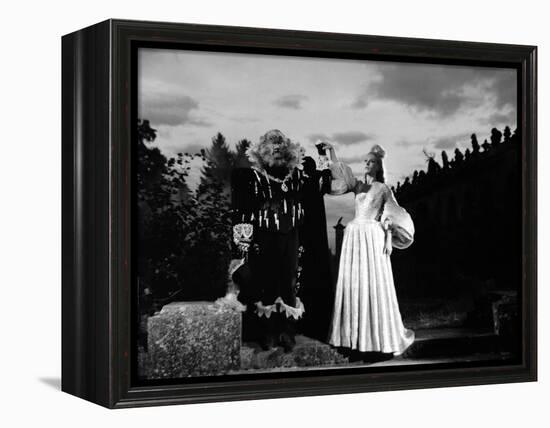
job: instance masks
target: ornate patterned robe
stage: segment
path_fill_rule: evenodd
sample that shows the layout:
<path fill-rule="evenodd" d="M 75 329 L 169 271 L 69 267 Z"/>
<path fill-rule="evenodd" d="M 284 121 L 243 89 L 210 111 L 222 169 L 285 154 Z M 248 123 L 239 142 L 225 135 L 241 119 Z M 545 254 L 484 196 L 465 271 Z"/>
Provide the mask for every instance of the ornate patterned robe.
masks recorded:
<path fill-rule="evenodd" d="M 304 218 L 304 209 L 302 205 L 303 177 L 302 171 L 295 169 L 285 177 L 274 177 L 265 171 L 253 168 L 240 168 L 233 171 L 231 187 L 232 191 L 233 225 L 249 224 L 253 227 L 252 244 L 248 253 L 248 262 L 251 274 L 246 284 L 241 284 L 240 298 L 243 302 L 254 304 L 256 315 L 269 318 L 273 312 L 284 313 L 288 318 L 299 319 L 304 311 L 303 303 L 296 296 L 296 285 L 299 280 L 298 268 L 300 251 L 299 234 L 298 229 Z"/>

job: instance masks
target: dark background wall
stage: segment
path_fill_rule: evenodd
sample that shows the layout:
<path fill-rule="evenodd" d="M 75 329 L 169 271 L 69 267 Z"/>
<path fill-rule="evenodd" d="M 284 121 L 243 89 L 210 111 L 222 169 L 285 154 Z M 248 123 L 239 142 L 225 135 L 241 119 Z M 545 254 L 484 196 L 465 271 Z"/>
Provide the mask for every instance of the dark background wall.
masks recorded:
<path fill-rule="evenodd" d="M 415 243 L 405 251 L 395 251 L 392 259 L 398 292 L 403 296 L 432 295 L 456 295 L 470 291 L 475 293 L 494 290 L 512 290 L 519 287 L 521 266 L 521 189 L 520 139 L 516 133 L 512 134 L 507 127 L 503 134 L 496 129 L 492 130 L 491 142 L 486 141 L 480 146 L 472 134 L 472 148 L 462 153 L 457 149 L 451 161 L 443 152 L 441 165 L 432 156 L 429 160 L 427 171 L 415 172 L 412 179 L 408 178 L 395 189 L 396 198 L 412 215 L 416 228 Z"/>

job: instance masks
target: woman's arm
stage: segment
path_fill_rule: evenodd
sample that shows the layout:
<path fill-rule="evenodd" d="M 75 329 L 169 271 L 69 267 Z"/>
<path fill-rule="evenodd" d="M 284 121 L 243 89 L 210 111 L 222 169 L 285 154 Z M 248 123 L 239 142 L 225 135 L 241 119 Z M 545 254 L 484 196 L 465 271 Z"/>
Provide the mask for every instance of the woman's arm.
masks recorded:
<path fill-rule="evenodd" d="M 332 178 L 329 195 L 341 195 L 353 191 L 356 187 L 357 181 L 352 172 L 350 167 L 342 162 L 339 162 L 336 155 L 334 147 L 329 143 L 324 143 L 324 148 L 329 151 L 329 156 L 331 161 L 330 168 Z"/>
<path fill-rule="evenodd" d="M 326 143 L 326 142 L 322 144 L 324 144 L 324 148 L 329 151 L 329 156 L 331 161 L 334 163 L 338 162 L 334 147 L 329 143 Z"/>

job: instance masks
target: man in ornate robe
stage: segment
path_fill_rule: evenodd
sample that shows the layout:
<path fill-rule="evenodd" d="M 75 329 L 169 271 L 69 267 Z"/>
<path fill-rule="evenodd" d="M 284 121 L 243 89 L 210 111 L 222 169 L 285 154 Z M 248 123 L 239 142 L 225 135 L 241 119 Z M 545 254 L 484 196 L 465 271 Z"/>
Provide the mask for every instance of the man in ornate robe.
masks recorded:
<path fill-rule="evenodd" d="M 235 169 L 232 174 L 233 238 L 236 249 L 246 261 L 248 275 L 242 275 L 242 269 L 235 271 L 234 280 L 240 287 L 239 299 L 249 306 L 248 317 L 255 324 L 261 346 L 266 350 L 280 344 L 288 353 L 295 345 L 294 323 L 304 314 L 304 305 L 295 294 L 300 285 L 300 269 L 299 264 L 302 250 L 299 237 L 299 227 L 304 217 L 304 209 L 302 201 L 304 178 L 300 168 L 303 152 L 301 146 L 287 138 L 279 130 L 271 130 L 261 137 L 259 142 L 252 144 L 246 152 L 253 167 Z"/>

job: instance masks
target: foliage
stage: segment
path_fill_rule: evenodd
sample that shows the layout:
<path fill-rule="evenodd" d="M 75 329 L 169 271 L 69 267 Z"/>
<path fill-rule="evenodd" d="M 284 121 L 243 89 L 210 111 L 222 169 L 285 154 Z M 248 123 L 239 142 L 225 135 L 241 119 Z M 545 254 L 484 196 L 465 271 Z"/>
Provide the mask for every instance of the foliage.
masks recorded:
<path fill-rule="evenodd" d="M 206 150 L 205 156 L 208 161 L 207 165 L 202 170 L 201 183 L 199 187 L 199 192 L 205 191 L 203 188 L 211 185 L 224 184 L 228 191 L 229 185 L 228 187 L 232 166 L 233 157 L 225 138 L 221 133 L 217 133 L 217 135 L 212 139 L 212 143 L 210 148 Z"/>
<path fill-rule="evenodd" d="M 139 120 L 137 128 L 138 160 L 137 167 L 138 223 L 138 272 L 141 290 L 148 288 L 155 300 L 167 301 L 171 298 L 181 300 L 212 300 L 226 293 L 227 269 L 231 255 L 231 228 L 229 186 L 229 177 L 238 155 L 229 149 L 222 134 L 218 133 L 213 139 L 211 148 L 195 154 L 180 153 L 174 158 L 167 159 L 158 148 L 150 146 L 157 136 L 147 120 Z M 192 162 L 199 158 L 204 165 L 199 185 L 195 191 L 190 190 L 187 183 Z"/>
<path fill-rule="evenodd" d="M 236 151 L 233 164 L 234 168 L 243 168 L 250 167 L 251 163 L 246 154 L 246 150 L 250 147 L 251 143 L 248 139 L 243 139 L 238 142 L 236 146 Z"/>
<path fill-rule="evenodd" d="M 512 134 L 510 127 L 506 126 L 503 133 L 495 127 L 491 129 L 490 143 L 485 139 L 481 147 L 475 133 L 471 134 L 471 149 L 467 147 L 463 154 L 460 148 L 456 147 L 454 151 L 454 157 L 450 161 L 449 156 L 444 149 L 441 153 L 442 167 L 435 159 L 435 155 L 423 149 L 424 155 L 428 163 L 428 167 L 426 171 L 413 171 L 412 183 L 416 184 L 420 184 L 424 182 L 424 178 L 433 179 L 441 173 L 448 173 L 453 171 L 466 164 L 470 159 L 480 159 L 488 154 L 497 152 L 502 143 L 506 144 L 518 142 L 520 137 L 519 137 L 517 128 Z M 394 189 L 398 192 L 407 189 L 407 185 L 410 181 L 407 177 L 403 183 L 398 182 Z"/>

